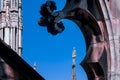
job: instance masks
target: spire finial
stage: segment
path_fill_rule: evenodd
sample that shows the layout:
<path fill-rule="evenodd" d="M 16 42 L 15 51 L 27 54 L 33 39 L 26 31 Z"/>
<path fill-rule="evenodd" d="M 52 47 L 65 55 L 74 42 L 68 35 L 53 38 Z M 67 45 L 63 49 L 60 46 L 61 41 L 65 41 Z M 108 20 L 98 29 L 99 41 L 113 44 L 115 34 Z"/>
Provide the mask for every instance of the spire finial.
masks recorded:
<path fill-rule="evenodd" d="M 37 68 L 37 66 L 35 62 L 34 64 L 34 70 L 38 69 Z"/>
<path fill-rule="evenodd" d="M 76 57 L 76 49 L 77 48 L 73 47 L 72 56 L 72 80 L 76 80 L 76 61 L 75 63 Z"/>
<path fill-rule="evenodd" d="M 72 58 L 76 58 L 76 49 L 77 48 L 73 47 Z"/>

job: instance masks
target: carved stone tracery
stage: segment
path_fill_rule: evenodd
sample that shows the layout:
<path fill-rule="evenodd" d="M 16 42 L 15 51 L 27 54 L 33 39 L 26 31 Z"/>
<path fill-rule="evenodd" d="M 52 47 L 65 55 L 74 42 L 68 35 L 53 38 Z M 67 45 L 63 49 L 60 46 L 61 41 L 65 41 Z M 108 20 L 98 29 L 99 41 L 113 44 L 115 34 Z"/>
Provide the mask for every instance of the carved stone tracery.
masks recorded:
<path fill-rule="evenodd" d="M 79 27 L 82 31 L 85 38 L 87 49 L 86 57 L 85 58 L 81 64 L 85 70 L 88 76 L 88 79 L 91 80 L 119 80 L 120 78 L 120 62 L 119 64 L 120 58 L 118 57 L 120 57 L 119 53 L 120 49 L 119 45 L 120 41 L 119 37 L 120 35 L 120 30 L 119 26 L 120 24 L 119 15 L 118 17 L 119 10 L 117 2 L 120 2 L 117 0 L 67 0 L 65 7 L 60 11 L 56 12 L 53 10 L 49 11 L 51 7 L 47 5 L 47 6 L 44 7 L 49 7 L 49 9 L 45 9 L 51 14 L 47 14 L 47 16 L 42 15 L 42 17 L 39 21 L 39 24 L 42 26 L 47 26 L 48 29 L 49 27 L 51 31 L 47 31 L 54 35 L 60 33 L 65 29 L 60 28 L 62 29 L 61 32 L 58 31 L 60 30 L 56 28 L 60 26 L 57 25 L 61 19 L 69 19 L 75 22 Z M 44 22 L 47 20 L 48 20 L 48 22 Z M 63 28 L 64 28 L 63 24 L 62 23 Z M 48 26 L 51 25 L 52 23 L 52 26 Z M 57 16 L 55 15 L 56 13 L 57 15 Z"/>

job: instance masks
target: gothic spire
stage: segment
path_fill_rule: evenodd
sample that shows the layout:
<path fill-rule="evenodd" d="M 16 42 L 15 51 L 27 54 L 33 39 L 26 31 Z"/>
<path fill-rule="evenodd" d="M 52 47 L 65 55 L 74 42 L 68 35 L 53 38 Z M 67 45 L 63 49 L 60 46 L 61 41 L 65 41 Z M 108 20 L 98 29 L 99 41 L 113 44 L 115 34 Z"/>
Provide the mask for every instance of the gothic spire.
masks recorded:
<path fill-rule="evenodd" d="M 74 46 L 72 54 L 72 80 L 76 80 L 76 61 L 75 63 L 76 57 L 76 48 Z"/>
<path fill-rule="evenodd" d="M 0 38 L 5 42 L 15 51 L 21 56 L 22 50 L 22 25 L 23 27 L 22 22 L 22 11 L 21 2 L 22 4 L 21 0 L 0 0 Z"/>

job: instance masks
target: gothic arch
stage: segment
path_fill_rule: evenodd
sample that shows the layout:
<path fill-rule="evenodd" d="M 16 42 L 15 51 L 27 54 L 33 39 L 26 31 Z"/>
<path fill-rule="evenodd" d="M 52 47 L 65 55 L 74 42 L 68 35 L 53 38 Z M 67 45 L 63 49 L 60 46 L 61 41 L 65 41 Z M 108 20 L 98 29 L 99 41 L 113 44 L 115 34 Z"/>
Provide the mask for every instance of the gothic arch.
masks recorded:
<path fill-rule="evenodd" d="M 50 5 L 47 6 L 48 11 L 50 14 L 51 15 L 44 16 L 40 19 L 39 24 L 43 26 L 48 26 L 46 27 L 52 29 L 47 31 L 56 36 L 57 33 L 61 33 L 64 29 L 63 23 L 59 21 L 64 18 L 67 19 L 74 21 L 79 27 L 82 31 L 85 38 L 87 49 L 85 58 L 81 64 L 85 70 L 88 76 L 88 79 L 91 80 L 118 80 L 119 78 L 119 71 L 120 71 L 119 67 L 119 62 L 120 58 L 116 56 L 119 56 L 119 28 L 118 26 L 120 25 L 119 23 L 119 19 L 115 18 L 113 13 L 114 13 L 110 8 L 114 6 L 109 5 L 112 0 L 111 1 L 105 0 L 67 0 L 65 7 L 64 6 L 63 10 L 56 12 L 49 12 L 50 8 L 49 9 Z M 59 24 L 62 24 L 62 27 L 59 26 Z M 47 20 L 48 20 L 48 22 L 44 22 Z M 114 9 L 116 8 L 117 11 L 117 7 L 112 9 Z M 116 27 L 113 26 L 115 25 Z M 111 14 L 112 12 L 112 16 Z M 53 26 L 50 26 L 51 25 Z"/>
<path fill-rule="evenodd" d="M 102 30 L 94 16 L 89 12 L 80 8 L 78 8 L 70 12 L 69 14 L 71 14 L 71 15 L 64 17 L 71 20 L 75 22 L 79 27 L 83 33 L 83 34 L 85 38 L 87 50 L 86 52 L 86 56 L 82 63 L 81 64 L 85 70 L 88 76 L 88 79 L 90 80 L 97 79 L 99 76 L 99 79 L 103 79 L 106 75 L 107 76 L 106 72 L 107 72 L 107 60 L 106 47 L 106 43 L 104 41 L 105 37 L 104 34 L 105 36 L 104 32 L 105 34 L 104 30 L 106 29 L 102 28 Z M 102 64 L 106 64 L 106 65 L 102 65 Z M 104 60 L 106 61 L 101 61 Z M 82 16 L 82 20 L 81 18 Z"/>

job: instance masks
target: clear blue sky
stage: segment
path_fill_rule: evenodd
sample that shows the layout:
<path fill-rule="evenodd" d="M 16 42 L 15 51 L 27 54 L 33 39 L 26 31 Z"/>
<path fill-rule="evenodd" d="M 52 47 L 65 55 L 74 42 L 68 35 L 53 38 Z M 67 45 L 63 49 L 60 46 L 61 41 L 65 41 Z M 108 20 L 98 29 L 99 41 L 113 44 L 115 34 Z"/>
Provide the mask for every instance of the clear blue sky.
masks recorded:
<path fill-rule="evenodd" d="M 65 30 L 62 33 L 55 36 L 52 35 L 47 32 L 46 28 L 42 27 L 39 26 L 38 23 L 37 23 L 40 17 L 39 11 L 42 4 L 46 2 L 46 0 L 22 0 L 23 4 L 22 3 L 23 9 L 23 26 L 24 24 L 23 33 L 23 37 L 22 41 L 23 45 L 23 57 L 32 67 L 35 61 L 37 64 L 37 72 L 43 76 L 46 80 L 71 80 L 72 68 L 71 66 L 72 62 L 72 56 L 71 58 L 73 47 L 76 47 L 77 52 L 76 65 L 77 76 L 77 80 L 87 80 L 86 74 L 85 73 L 82 67 L 79 65 L 81 61 L 82 61 L 84 57 L 86 52 L 85 52 L 86 50 L 84 38 L 81 31 L 75 23 L 69 20 L 62 20 L 65 26 Z M 61 10 L 64 6 L 66 2 L 65 0 L 54 0 L 56 3 L 58 10 Z"/>

